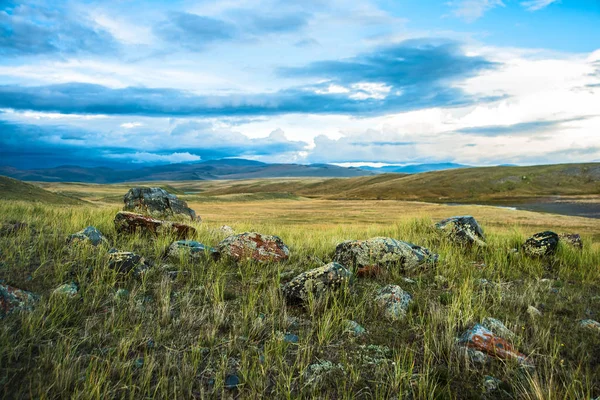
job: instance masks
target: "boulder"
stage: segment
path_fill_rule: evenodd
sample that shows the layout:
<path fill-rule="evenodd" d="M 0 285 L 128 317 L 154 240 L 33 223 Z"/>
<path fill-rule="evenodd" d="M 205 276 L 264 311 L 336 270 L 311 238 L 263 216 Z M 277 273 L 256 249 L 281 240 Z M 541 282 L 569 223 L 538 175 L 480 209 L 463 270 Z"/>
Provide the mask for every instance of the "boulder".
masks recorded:
<path fill-rule="evenodd" d="M 406 315 L 412 299 L 411 295 L 406 292 L 396 285 L 388 285 L 381 288 L 375 293 L 375 304 L 382 309 L 384 314 L 388 319 L 396 321 L 403 319 Z"/>
<path fill-rule="evenodd" d="M 468 348 L 471 348 L 497 358 L 505 360 L 510 359 L 514 359 L 523 364 L 527 364 L 527 359 L 525 355 L 521 353 L 515 348 L 507 340 L 496 334 L 482 325 L 477 324 L 465 332 L 459 340 L 458 342 Z"/>
<path fill-rule="evenodd" d="M 287 260 L 289 257 L 289 249 L 280 238 L 276 236 L 264 235 L 254 232 L 245 232 L 245 233 L 229 236 L 217 245 L 217 250 L 221 256 L 225 256 L 238 261 L 249 259 L 260 262 L 278 262 Z"/>
<path fill-rule="evenodd" d="M 563 241 L 563 242 L 568 244 L 579 250 L 583 249 L 583 243 L 580 235 L 579 234 L 567 233 L 563 233 L 559 235 L 559 240 Z"/>
<path fill-rule="evenodd" d="M 333 261 L 339 263 L 361 275 L 376 273 L 382 268 L 389 268 L 394 266 L 398 266 L 405 270 L 411 270 L 425 263 L 434 263 L 438 260 L 438 255 L 431 252 L 427 249 L 413 244 L 386 237 L 377 237 L 366 240 L 345 241 L 337 245 Z"/>
<path fill-rule="evenodd" d="M 38 296 L 30 292 L 7 285 L 0 285 L 0 319 L 1 319 L 14 312 L 31 310 L 33 306 L 38 300 Z"/>
<path fill-rule="evenodd" d="M 195 228 L 185 224 L 154 219 L 150 217 L 130 212 L 121 211 L 116 214 L 114 221 L 115 228 L 118 233 L 134 233 L 139 232 L 145 234 L 150 234 L 156 236 L 166 234 L 172 234 L 181 239 L 193 236 L 197 233 Z"/>
<path fill-rule="evenodd" d="M 130 189 L 124 197 L 124 211 L 130 211 L 161 219 L 180 218 L 195 221 L 201 219 L 196 216 L 195 211 L 188 207 L 186 202 L 177 198 L 177 197 L 160 188 L 135 187 Z"/>
<path fill-rule="evenodd" d="M 436 224 L 436 228 L 446 234 L 450 239 L 452 241 L 458 244 L 465 245 L 471 245 L 486 246 L 485 237 L 482 229 L 473 216 L 455 216 L 443 220 Z"/>
<path fill-rule="evenodd" d="M 124 251 L 120 251 L 112 249 L 109 253 L 108 267 L 120 273 L 124 273 L 126 274 L 132 271 L 140 272 L 148 268 L 148 265 L 145 260 L 142 256 L 132 252 Z"/>
<path fill-rule="evenodd" d="M 555 233 L 550 231 L 545 231 L 534 235 L 530 238 L 526 240 L 523 246 L 523 251 L 528 255 L 534 257 L 538 257 L 550 255 L 555 253 L 557 249 L 559 240 L 559 236 Z"/>
<path fill-rule="evenodd" d="M 197 258 L 205 256 L 209 254 L 214 256 L 218 254 L 214 248 L 208 247 L 196 241 L 190 240 L 180 240 L 172 243 L 169 247 L 167 252 L 167 256 L 178 259 L 183 256 L 184 257 Z"/>
<path fill-rule="evenodd" d="M 339 264 L 334 262 L 321 267 L 310 270 L 299 275 L 283 286 L 283 293 L 286 299 L 290 303 L 297 303 L 306 302 L 311 295 L 318 297 L 328 292 L 334 291 L 340 288 L 350 280 L 352 273 Z"/>
<path fill-rule="evenodd" d="M 92 226 L 89 226 L 84 229 L 76 233 L 72 234 L 67 237 L 67 244 L 84 243 L 89 244 L 93 246 L 97 246 L 101 244 L 107 244 L 108 242 L 99 230 Z"/>

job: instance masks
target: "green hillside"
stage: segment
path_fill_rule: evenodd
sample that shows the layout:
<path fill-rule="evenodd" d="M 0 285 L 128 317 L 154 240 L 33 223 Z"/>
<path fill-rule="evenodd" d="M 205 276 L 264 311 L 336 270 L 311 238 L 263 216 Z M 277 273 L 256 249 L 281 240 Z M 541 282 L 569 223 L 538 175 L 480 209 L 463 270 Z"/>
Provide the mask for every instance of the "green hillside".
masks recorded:
<path fill-rule="evenodd" d="M 37 186 L 17 180 L 3 176 L 0 176 L 0 200 L 16 200 L 36 202 L 40 202 L 48 204 L 67 204 L 65 205 L 82 204 L 81 200 L 48 191 Z"/>
<path fill-rule="evenodd" d="M 501 202 L 508 199 L 512 201 L 537 197 L 600 194 L 600 162 L 586 164 L 568 164 L 521 167 L 483 167 L 438 171 L 412 175 L 387 174 L 369 177 L 316 180 L 277 180 L 222 182 L 205 187 L 202 195 L 219 195 L 239 193 L 278 192 L 288 192 L 301 196 L 334 199 L 391 199 L 400 200 Z"/>

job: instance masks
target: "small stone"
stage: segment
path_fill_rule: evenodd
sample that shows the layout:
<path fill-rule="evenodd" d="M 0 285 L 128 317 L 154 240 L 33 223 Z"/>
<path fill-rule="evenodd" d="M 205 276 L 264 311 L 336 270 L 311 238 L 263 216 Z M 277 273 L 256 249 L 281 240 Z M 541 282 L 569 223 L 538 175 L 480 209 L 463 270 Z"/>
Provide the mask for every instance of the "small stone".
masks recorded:
<path fill-rule="evenodd" d="M 531 306 L 530 305 L 527 309 L 527 311 L 528 315 L 532 318 L 537 318 L 542 316 L 542 312 L 535 307 Z"/>
<path fill-rule="evenodd" d="M 358 336 L 362 336 L 366 334 L 366 329 L 356 322 L 352 320 L 347 320 L 346 323 L 346 327 L 345 332 L 351 333 L 353 335 Z"/>
<path fill-rule="evenodd" d="M 120 251 L 113 249 L 109 252 L 108 267 L 120 273 L 128 273 L 134 270 L 143 270 L 149 268 L 142 256 L 132 252 Z"/>
<path fill-rule="evenodd" d="M 485 376 L 484 379 L 483 385 L 487 393 L 490 393 L 499 389 L 501 384 L 502 384 L 502 381 L 494 377 L 490 376 Z"/>
<path fill-rule="evenodd" d="M 231 227 L 227 225 L 224 225 L 219 228 L 219 230 L 220 232 L 227 235 L 233 235 L 235 234 L 235 230 Z"/>
<path fill-rule="evenodd" d="M 299 342 L 299 338 L 297 335 L 288 333 L 284 335 L 283 340 L 288 343 L 297 343 Z"/>
<path fill-rule="evenodd" d="M 473 328 L 467 330 L 459 340 L 459 343 L 465 346 L 485 353 L 491 356 L 501 359 L 516 359 L 520 364 L 528 365 L 528 361 L 525 355 L 519 352 L 508 342 L 503 338 L 495 334 L 485 327 L 477 323 Z"/>
<path fill-rule="evenodd" d="M 68 284 L 64 284 L 56 288 L 53 292 L 54 295 L 57 295 L 66 297 L 73 298 L 77 296 L 79 290 L 78 285 L 73 282 L 72 282 Z"/>
<path fill-rule="evenodd" d="M 84 229 L 67 237 L 67 243 L 70 244 L 82 243 L 89 244 L 93 246 L 98 246 L 102 244 L 106 244 L 109 242 L 107 240 L 98 229 L 92 226 L 89 226 Z"/>
<path fill-rule="evenodd" d="M 559 235 L 559 239 L 563 242 L 577 249 L 582 250 L 583 248 L 583 242 L 580 235 L 579 234 L 569 233 L 563 233 Z"/>
<path fill-rule="evenodd" d="M 340 264 L 334 262 L 318 268 L 302 273 L 283 286 L 283 293 L 289 303 L 299 303 L 308 301 L 311 295 L 318 297 L 323 295 L 328 292 L 332 292 L 337 290 L 350 281 L 352 274 Z"/>
<path fill-rule="evenodd" d="M 141 357 L 137 359 L 136 359 L 134 363 L 134 367 L 140 369 L 138 368 L 142 368 L 144 364 L 144 359 L 145 358 Z"/>
<path fill-rule="evenodd" d="M 406 315 L 409 307 L 412 301 L 411 295 L 402 290 L 398 285 L 388 285 L 381 288 L 375 293 L 375 303 L 382 309 L 384 314 L 388 319 L 397 321 L 403 319 Z"/>
<path fill-rule="evenodd" d="M 208 247 L 196 241 L 190 240 L 180 240 L 172 243 L 169 247 L 167 254 L 169 257 L 178 259 L 181 257 L 188 257 L 192 259 L 195 259 L 209 255 L 216 257 L 217 252 L 214 248 Z"/>
<path fill-rule="evenodd" d="M 598 332 L 596 333 L 600 333 L 600 322 L 594 320 L 588 319 L 580 321 L 580 326 L 583 328 L 592 330 Z"/>
<path fill-rule="evenodd" d="M 436 224 L 436 228 L 445 233 L 450 239 L 452 241 L 458 244 L 465 245 L 471 245 L 486 246 L 484 232 L 473 216 L 454 216 L 446 219 Z"/>
<path fill-rule="evenodd" d="M 127 301 L 127 300 L 129 297 L 129 291 L 126 289 L 125 289 L 122 288 L 117 290 L 114 297 L 115 297 L 115 300 L 120 302 L 123 301 Z"/>
<path fill-rule="evenodd" d="M 233 389 L 238 388 L 236 387 L 240 385 L 240 380 L 238 376 L 235 374 L 231 374 L 226 376 L 225 381 L 225 385 L 224 385 L 226 389 Z"/>
<path fill-rule="evenodd" d="M 39 300 L 38 296 L 30 292 L 7 285 L 1 284 L 0 287 L 0 319 L 1 319 L 14 312 L 21 311 L 28 311 L 32 310 L 35 303 Z"/>

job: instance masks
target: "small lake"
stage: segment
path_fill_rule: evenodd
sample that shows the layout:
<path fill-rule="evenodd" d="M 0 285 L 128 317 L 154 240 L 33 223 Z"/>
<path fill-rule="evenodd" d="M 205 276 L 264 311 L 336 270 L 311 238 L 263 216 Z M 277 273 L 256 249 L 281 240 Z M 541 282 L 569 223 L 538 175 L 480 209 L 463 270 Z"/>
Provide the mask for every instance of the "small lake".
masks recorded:
<path fill-rule="evenodd" d="M 514 210 L 522 210 L 558 214 L 563 215 L 583 217 L 600 219 L 600 203 L 588 202 L 576 202 L 560 201 L 556 202 L 548 201 L 544 202 L 540 201 L 538 202 L 526 202 L 515 205 L 507 205 L 481 204 L 483 205 Z M 454 203 L 445 203 L 451 206 L 466 205 L 468 204 Z"/>

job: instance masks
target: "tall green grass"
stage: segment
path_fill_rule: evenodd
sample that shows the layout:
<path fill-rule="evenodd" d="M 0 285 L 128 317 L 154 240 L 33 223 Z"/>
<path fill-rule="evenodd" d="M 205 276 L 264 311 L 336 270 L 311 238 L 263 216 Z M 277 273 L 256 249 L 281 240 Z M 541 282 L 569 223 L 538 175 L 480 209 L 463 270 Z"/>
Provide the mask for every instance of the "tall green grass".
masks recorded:
<path fill-rule="evenodd" d="M 173 237 L 117 236 L 112 221 L 117 208 L 67 207 L 4 201 L 0 205 L 1 220 L 22 220 L 34 228 L 0 240 L 0 280 L 43 296 L 34 311 L 14 314 L 0 321 L 0 395 L 6 398 L 217 398 L 238 396 L 244 398 L 413 398 L 417 399 L 480 398 L 484 396 L 483 378 L 489 374 L 504 382 L 494 398 L 583 399 L 600 395 L 600 334 L 578 328 L 578 321 L 600 311 L 600 254 L 585 237 L 582 253 L 563 244 L 554 258 L 531 259 L 509 252 L 528 236 L 519 226 L 509 231 L 486 230 L 489 246 L 482 249 L 464 249 L 451 244 L 434 230 L 431 219 L 412 219 L 404 223 L 356 224 L 322 228 L 258 220 L 233 226 L 238 232 L 253 230 L 280 236 L 291 249 L 291 259 L 284 264 L 233 263 L 162 258 Z M 287 306 L 279 286 L 298 273 L 331 261 L 336 244 L 346 239 L 364 239 L 376 236 L 389 236 L 424 246 L 440 254 L 439 264 L 409 272 L 391 268 L 377 277 L 356 279 L 352 285 L 325 298 L 311 299 L 305 307 Z M 494 361 L 482 366 L 471 364 L 456 345 L 456 338 L 468 327 L 488 316 L 502 320 L 515 334 L 514 344 L 535 363 L 535 369 L 525 369 L 513 362 Z M 114 248 L 138 252 L 154 265 L 144 276 L 122 276 L 106 267 L 108 247 L 66 247 L 65 236 L 92 224 L 105 234 Z M 405 321 L 388 321 L 372 301 L 374 290 L 389 283 L 400 285 L 414 299 Z M 197 241 L 213 246 L 225 237 L 214 224 L 194 224 L 198 231 Z M 74 281 L 80 285 L 79 295 L 72 299 L 51 294 L 57 286 Z M 355 320 L 368 331 L 363 337 L 347 332 L 347 320 Z M 235 389 L 226 388 L 227 377 L 236 374 L 241 384 Z M 526 311 L 530 305 L 542 310 L 541 317 L 531 317 Z M 298 334 L 299 343 L 285 341 L 286 333 Z M 116 296 L 117 289 L 126 289 L 129 296 Z M 175 280 L 167 275 L 167 271 L 179 271 Z"/>

